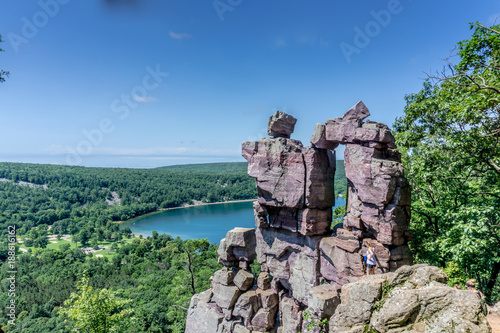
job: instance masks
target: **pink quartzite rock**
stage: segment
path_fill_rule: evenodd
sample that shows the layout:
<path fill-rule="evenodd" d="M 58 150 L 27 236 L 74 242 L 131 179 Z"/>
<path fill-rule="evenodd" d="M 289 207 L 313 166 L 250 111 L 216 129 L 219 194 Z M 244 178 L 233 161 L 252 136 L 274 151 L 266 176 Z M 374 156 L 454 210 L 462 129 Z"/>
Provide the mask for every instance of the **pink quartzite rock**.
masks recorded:
<path fill-rule="evenodd" d="M 302 153 L 303 147 L 299 141 L 282 138 L 272 139 L 268 138 L 264 138 L 255 143 L 244 142 L 242 148 L 242 155 L 246 158 L 249 163 L 248 172 L 249 176 L 257 179 L 258 202 L 268 206 L 296 208 L 303 207 L 305 194 L 304 190 L 305 182 L 305 171 L 304 158 Z"/>
<path fill-rule="evenodd" d="M 267 210 L 265 206 L 259 204 L 258 201 L 254 201 L 253 204 L 254 212 L 254 216 L 257 228 L 265 228 L 269 226 L 268 217 L 267 219 L 268 214 Z"/>
<path fill-rule="evenodd" d="M 322 124 L 318 123 L 316 126 L 314 131 L 310 140 L 311 144 L 316 147 L 322 149 L 326 149 L 333 150 L 337 148 L 339 144 L 340 143 L 337 143 L 326 140 L 326 126 Z"/>
<path fill-rule="evenodd" d="M 387 125 L 367 120 L 370 112 L 361 101 L 340 117 L 327 120 L 325 124 L 317 124 L 311 139 L 311 147 L 304 147 L 300 141 L 289 139 L 297 119 L 279 111 L 269 119 L 268 132 L 272 137 L 242 144 L 242 155 L 248 162 L 248 175 L 256 179 L 258 198 L 253 204 L 256 230 L 241 228 L 232 229 L 221 242 L 218 250 L 219 260 L 225 267 L 214 274 L 211 291 L 193 297 L 188 314 L 186 332 L 191 333 L 295 333 L 299 331 L 319 333 L 321 329 L 313 323 L 330 317 L 330 333 L 343 332 L 359 332 L 379 326 L 381 331 L 405 330 L 393 323 L 406 325 L 420 315 L 418 299 L 410 291 L 407 303 L 405 294 L 395 295 L 389 311 L 380 301 L 383 286 L 394 273 L 385 273 L 399 268 L 399 275 L 404 277 L 407 270 L 404 265 L 411 264 L 412 259 L 408 246 L 411 196 L 409 183 L 404 176 L 400 153 L 396 150 L 395 139 Z M 345 143 L 345 171 L 348 182 L 346 214 L 342 223 L 331 229 L 332 207 L 335 203 L 334 176 L 336 165 L 335 147 Z M 368 238 L 374 250 L 377 261 L 374 277 L 364 278 L 366 265 L 362 257 L 366 255 Z M 255 258 L 262 267 L 256 283 L 250 266 Z M 413 317 L 393 320 L 402 307 Z M 342 288 L 342 302 L 339 306 L 338 292 Z M 410 281 L 421 279 L 417 273 Z M 374 312 L 376 302 L 382 308 Z M 310 315 L 302 316 L 306 309 L 310 311 Z"/>
<path fill-rule="evenodd" d="M 220 270 L 215 272 L 213 281 L 214 283 L 218 283 L 224 285 L 229 285 L 233 282 L 234 276 L 234 274 L 232 270 L 227 268 L 228 267 L 224 267 Z"/>
<path fill-rule="evenodd" d="M 245 141 L 242 146 L 242 155 L 249 161 L 248 175 L 257 179 L 258 203 L 263 206 L 299 209 L 304 207 L 324 209 L 333 206 L 335 202 L 334 191 L 334 178 L 335 162 L 328 150 L 308 147 L 303 147 L 299 141 L 282 138 L 272 139 L 266 138 L 253 143 Z M 293 222 L 287 229 L 292 230 L 294 226 Z M 279 224 L 273 227 L 281 227 Z"/>
<path fill-rule="evenodd" d="M 207 303 L 210 295 L 210 289 L 200 294 L 194 295 L 191 301 L 188 312 L 186 323 L 186 328 L 185 332 L 187 333 L 218 332 L 219 327 L 222 322 L 224 317 L 221 311 L 215 303 Z"/>
<path fill-rule="evenodd" d="M 370 121 L 363 122 L 364 119 L 370 115 L 369 111 L 362 102 L 358 102 L 355 106 L 348 111 L 343 117 L 339 118 L 330 119 L 326 121 L 325 136 L 323 141 L 321 137 L 321 130 L 319 127 L 317 133 L 313 134 L 314 141 L 318 141 L 323 146 L 330 144 L 352 144 L 367 145 L 373 148 L 396 148 L 395 144 L 395 140 L 388 126 L 384 124 Z"/>
<path fill-rule="evenodd" d="M 335 237 L 326 237 L 321 240 L 320 247 L 321 253 L 332 263 L 336 270 L 337 274 L 343 274 L 347 276 L 360 276 L 364 275 L 364 269 L 362 261 L 362 256 L 358 253 L 352 253 L 344 250 L 336 246 L 337 241 Z"/>
<path fill-rule="evenodd" d="M 290 136 L 293 132 L 297 119 L 292 116 L 280 111 L 276 111 L 276 113 L 269 118 L 268 127 L 268 135 L 275 137 L 279 137 L 290 138 Z"/>
<path fill-rule="evenodd" d="M 259 309 L 252 319 L 251 324 L 253 331 L 265 332 L 273 328 L 276 320 L 276 316 L 278 308 L 276 307 L 268 311 L 263 308 Z"/>
<path fill-rule="evenodd" d="M 359 101 L 359 102 L 346 112 L 342 118 L 342 119 L 346 121 L 351 120 L 359 120 L 361 121 L 370 116 L 370 113 L 368 109 L 362 101 Z"/>
<path fill-rule="evenodd" d="M 393 271 L 405 265 L 411 265 L 412 263 L 412 256 L 410 251 L 407 245 L 402 245 L 391 250 L 390 259 L 389 266 L 390 264 L 390 270 Z"/>
<path fill-rule="evenodd" d="M 354 253 L 360 249 L 360 242 L 358 238 L 351 232 L 345 229 L 338 229 L 336 237 L 333 237 L 334 241 L 336 247 L 340 248 L 348 252 Z"/>
<path fill-rule="evenodd" d="M 254 282 L 254 277 L 252 273 L 242 269 L 240 269 L 234 278 L 234 284 L 242 291 L 246 291 L 250 289 L 253 286 Z"/>
<path fill-rule="evenodd" d="M 306 172 L 305 197 L 305 205 L 309 208 L 325 209 L 334 206 L 335 202 L 334 189 L 334 182 L 335 164 L 331 165 L 327 150 L 325 150 L 316 148 L 306 147 L 303 151 L 304 160 Z"/>
<path fill-rule="evenodd" d="M 268 207 L 267 209 L 269 213 L 269 226 L 275 228 L 281 228 L 295 232 L 297 232 L 298 223 L 297 218 L 297 213 L 298 215 L 297 209 L 287 208 Z"/>
<path fill-rule="evenodd" d="M 353 228 L 361 229 L 362 227 L 362 223 L 360 218 L 358 217 L 356 217 L 349 212 L 344 218 L 343 221 L 343 227 L 352 229 Z"/>
<path fill-rule="evenodd" d="M 378 205 L 384 205 L 390 202 L 393 197 L 397 184 L 397 179 L 403 175 L 401 162 L 382 158 L 384 157 L 376 149 L 352 144 L 346 146 L 345 159 L 346 177 L 353 185 L 356 190 L 361 201 L 367 203 Z"/>
<path fill-rule="evenodd" d="M 296 333 L 300 331 L 302 322 L 302 313 L 299 304 L 296 300 L 291 297 L 287 295 L 283 295 L 281 299 L 280 306 L 280 321 L 282 329 L 282 333 Z"/>
<path fill-rule="evenodd" d="M 266 290 L 271 288 L 271 282 L 270 278 L 269 273 L 265 272 L 261 272 L 258 277 L 257 281 L 257 285 L 259 289 Z"/>
<path fill-rule="evenodd" d="M 249 325 L 251 318 L 258 310 L 261 306 L 260 296 L 255 290 L 251 290 L 244 293 L 240 296 L 235 304 L 233 312 L 233 316 L 237 317 L 241 317 L 244 321 L 245 325 Z"/>
<path fill-rule="evenodd" d="M 219 246 L 218 251 L 219 258 L 225 266 L 232 266 L 234 261 L 242 261 L 251 262 L 256 258 L 255 248 L 256 244 L 255 233 L 255 229 L 249 228 L 241 228 L 237 227 L 227 233 L 226 238 L 222 239 Z"/>
<path fill-rule="evenodd" d="M 348 283 L 353 282 L 355 277 L 347 275 L 341 274 L 338 272 L 336 268 L 332 262 L 328 257 L 321 253 L 320 260 L 320 267 L 321 265 L 320 271 L 322 276 L 331 283 L 337 288 L 341 288 L 341 286 Z"/>
<path fill-rule="evenodd" d="M 404 176 L 399 153 L 394 150 L 386 148 L 381 150 L 354 144 L 348 144 L 345 153 L 346 176 L 349 181 L 347 214 L 344 220 L 346 228 L 364 229 L 365 233 L 374 237 L 383 244 L 398 246 L 406 242 L 406 233 L 410 219 L 410 212 L 408 204 L 410 203 L 410 193 L 408 183 Z M 370 123 L 379 127 L 377 123 Z"/>
<path fill-rule="evenodd" d="M 298 211 L 298 226 L 299 232 L 303 235 L 319 235 L 324 234 L 330 230 L 332 219 L 332 208 L 322 210 L 318 209 L 311 209 L 307 208 Z"/>
<path fill-rule="evenodd" d="M 229 309 L 233 307 L 241 293 L 237 286 L 225 286 L 221 284 L 213 283 L 213 301 L 221 308 L 225 309 Z"/>
<path fill-rule="evenodd" d="M 320 275 L 319 268 L 319 259 L 317 249 L 321 236 L 300 236 L 290 231 L 273 229 L 258 229 L 256 233 L 257 241 L 257 253 L 258 261 L 269 274 L 278 279 L 285 288 L 292 292 L 294 298 L 305 304 L 308 302 L 310 288 L 318 284 Z"/>
<path fill-rule="evenodd" d="M 355 142 L 356 131 L 361 125 L 361 120 L 351 120 L 345 121 L 340 118 L 335 118 L 326 121 L 326 132 L 325 136 L 327 141 L 334 143 L 339 143 L 343 144 Z"/>
<path fill-rule="evenodd" d="M 386 147 L 389 148 L 396 148 L 395 143 L 395 139 L 387 125 L 376 122 L 368 121 L 360 126 L 362 127 L 356 129 L 353 141 L 356 142 L 370 143 L 373 145 L 376 143 L 381 143 L 386 145 L 376 146 L 382 148 Z"/>
<path fill-rule="evenodd" d="M 279 298 L 277 293 L 271 289 L 264 290 L 258 289 L 257 288 L 257 292 L 260 296 L 261 303 L 263 308 L 267 310 L 273 309 L 273 308 L 277 307 L 279 302 Z"/>
<path fill-rule="evenodd" d="M 339 295 L 338 290 L 335 286 L 328 284 L 322 284 L 311 289 L 311 300 L 309 303 L 309 308 L 313 314 L 322 319 L 331 317 L 334 313 L 336 308 L 340 303 L 340 299 Z"/>

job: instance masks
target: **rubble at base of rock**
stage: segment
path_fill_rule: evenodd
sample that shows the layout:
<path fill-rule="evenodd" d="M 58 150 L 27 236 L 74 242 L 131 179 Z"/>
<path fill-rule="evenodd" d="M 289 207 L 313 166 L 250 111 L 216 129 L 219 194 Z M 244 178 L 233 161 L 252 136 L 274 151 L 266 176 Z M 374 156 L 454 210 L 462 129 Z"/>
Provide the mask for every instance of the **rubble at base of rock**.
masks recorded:
<path fill-rule="evenodd" d="M 259 332 L 295 333 L 301 331 L 318 332 L 321 319 L 329 319 L 329 332 L 364 332 L 368 326 L 380 332 L 400 332 L 411 323 L 415 323 L 413 332 L 425 332 L 414 328 L 424 325 L 416 322 L 423 318 L 432 318 L 432 325 L 439 328 L 448 328 L 455 318 L 446 300 L 456 300 L 473 308 L 473 315 L 460 314 L 464 319 L 461 327 L 472 332 L 483 332 L 485 320 L 477 310 L 478 304 L 468 295 L 450 291 L 442 283 L 447 277 L 437 268 L 419 265 L 412 266 L 412 257 L 407 245 L 411 198 L 409 185 L 404 176 L 400 154 L 396 150 L 394 137 L 386 125 L 366 120 L 370 114 L 363 102 L 359 102 L 342 117 L 328 120 L 325 125 L 317 124 L 311 139 L 312 147 L 304 147 L 301 142 L 290 138 L 297 120 L 282 112 L 277 112 L 269 119 L 268 132 L 272 137 L 242 144 L 242 155 L 248 162 L 248 175 L 256 179 L 258 200 L 253 203 L 256 229 L 236 228 L 228 232 L 218 248 L 219 261 L 224 267 L 213 275 L 211 290 L 193 296 L 187 316 L 186 333 Z M 333 207 L 335 203 L 334 181 L 335 165 L 335 148 L 340 144 L 346 145 L 345 166 L 348 183 L 347 212 L 342 225 L 331 229 Z M 435 316 L 425 308 L 431 306 L 424 301 L 428 294 L 425 288 L 431 288 L 444 298 L 440 308 L 448 317 Z M 377 258 L 374 277 L 363 277 L 366 269 L 363 257 L 367 252 L 369 240 Z M 262 272 L 255 278 L 249 268 L 255 259 L 260 264 Z M 382 300 L 387 285 L 395 287 L 389 299 Z M 404 308 L 397 306 L 403 292 L 409 292 Z M 384 304 L 379 311 L 373 311 L 377 302 Z M 312 322 L 316 328 L 309 331 Z"/>

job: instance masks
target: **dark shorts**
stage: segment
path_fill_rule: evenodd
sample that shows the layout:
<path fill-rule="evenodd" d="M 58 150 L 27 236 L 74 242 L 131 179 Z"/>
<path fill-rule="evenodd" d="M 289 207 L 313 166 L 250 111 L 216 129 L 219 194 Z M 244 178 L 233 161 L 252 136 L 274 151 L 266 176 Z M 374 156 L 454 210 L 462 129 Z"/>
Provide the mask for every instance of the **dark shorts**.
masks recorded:
<path fill-rule="evenodd" d="M 371 265 L 373 264 L 367 264 L 367 268 L 370 269 L 375 267 L 375 264 Z"/>

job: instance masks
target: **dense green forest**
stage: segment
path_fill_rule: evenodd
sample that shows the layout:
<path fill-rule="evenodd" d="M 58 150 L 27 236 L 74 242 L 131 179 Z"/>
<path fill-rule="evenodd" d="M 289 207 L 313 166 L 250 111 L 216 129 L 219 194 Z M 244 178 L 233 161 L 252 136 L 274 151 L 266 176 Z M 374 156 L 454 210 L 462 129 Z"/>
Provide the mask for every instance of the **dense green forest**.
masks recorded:
<path fill-rule="evenodd" d="M 125 306 L 133 311 L 134 323 L 124 332 L 183 332 L 186 312 L 183 308 L 188 307 L 191 296 L 210 287 L 209 277 L 219 268 L 215 244 L 209 244 L 207 240 L 184 241 L 155 233 L 152 237 L 145 239 L 136 238 L 118 247 L 112 259 L 102 258 L 93 258 L 77 249 L 70 249 L 68 245 L 58 249 L 46 249 L 35 254 L 20 254 L 16 263 L 16 308 L 17 318 L 14 326 L 10 325 L 8 332 L 69 332 L 65 316 L 59 314 L 58 310 L 75 290 L 76 283 L 86 271 L 90 279 L 90 285 L 97 289 L 106 288 L 111 289 L 122 298 L 133 300 Z M 7 261 L 5 262 L 0 273 L 2 284 L 7 287 L 7 279 L 10 275 Z M 6 325 L 8 308 L 2 307 L 2 325 Z M 0 293 L 0 302 L 7 305 L 9 301 L 7 293 Z"/>
<path fill-rule="evenodd" d="M 462 284 L 473 276 L 479 283 L 479 287 L 491 302 L 497 302 L 500 298 L 500 287 L 498 282 L 500 273 L 500 61 L 500 26 L 486 27 L 477 23 L 471 25 L 472 37 L 459 43 L 453 59 L 459 60 L 454 65 L 449 58 L 444 72 L 429 75 L 420 92 L 406 96 L 405 114 L 395 122 L 397 143 L 402 154 L 406 174 L 412 188 L 412 211 L 411 230 L 414 236 L 410 246 L 417 262 L 425 262 L 444 268 L 453 282 Z"/>
<path fill-rule="evenodd" d="M 247 172 L 248 162 L 229 162 L 227 163 L 209 163 L 199 164 L 177 165 L 162 167 L 156 170 L 162 170 L 176 172 L 199 173 L 222 174 L 244 174 Z M 335 187 L 335 193 L 338 195 L 344 195 L 347 189 L 347 182 L 345 172 L 344 160 L 336 160 Z"/>
<path fill-rule="evenodd" d="M 247 162 L 229 162 L 225 163 L 212 163 L 190 164 L 176 165 L 161 167 L 155 170 L 161 170 L 175 172 L 204 173 L 217 174 L 243 174 L 247 172 L 248 164 Z"/>
<path fill-rule="evenodd" d="M 247 163 L 218 163 L 174 166 L 152 169 L 93 168 L 13 163 L 0 163 L 0 212 L 1 236 L 7 240 L 9 226 L 15 226 L 17 239 L 24 239 L 23 248 L 28 249 L 28 254 L 17 251 L 19 255 L 16 261 L 16 311 L 18 315 L 15 326 L 9 325 L 9 332 L 31 332 L 68 331 L 66 317 L 60 310 L 85 272 L 89 277 L 89 285 L 98 290 L 106 287 L 122 298 L 132 300 L 123 307 L 133 310 L 133 322 L 127 332 L 183 332 L 186 308 L 192 295 L 208 288 L 210 275 L 218 269 L 216 247 L 205 240 L 184 241 L 155 233 L 146 239 L 132 238 L 130 228 L 120 229 L 117 222 L 160 209 L 180 206 L 195 202 L 212 202 L 256 198 L 255 180 L 246 175 Z M 8 242 L 1 242 L 0 257 L 3 263 L 1 282 L 8 286 Z M 344 161 L 337 161 L 336 193 L 344 193 L 346 188 Z M 104 243 L 107 249 L 103 258 L 97 258 L 91 254 L 85 254 L 79 247 L 89 246 L 95 247 Z M 68 241 L 59 239 L 58 245 L 51 244 L 46 237 L 51 234 L 60 236 L 71 235 Z M 3 308 L 1 324 L 5 326 L 7 309 Z M 7 293 L 0 295 L 0 301 L 8 302 Z"/>
<path fill-rule="evenodd" d="M 82 239 L 94 235 L 108 239 L 118 228 L 110 222 L 125 220 L 164 208 L 178 207 L 184 204 L 191 204 L 195 201 L 204 202 L 215 202 L 256 198 L 255 180 L 246 175 L 246 163 L 230 163 L 175 166 L 149 170 L 141 169 L 98 168 L 12 163 L 0 163 L 0 211 L 4 213 L 0 220 L 0 224 L 15 223 L 18 227 L 18 234 L 28 234 L 34 226 L 43 225 L 52 226 L 53 233 L 74 235 L 80 233 Z M 346 191 L 346 182 L 343 161 L 337 161 L 336 192 L 340 194 Z"/>
<path fill-rule="evenodd" d="M 255 181 L 242 172 L 231 174 L 187 173 L 156 170 L 96 168 L 11 163 L 0 163 L 0 198 L 0 211 L 4 214 L 0 218 L 0 225 L 15 224 L 20 235 L 28 234 L 33 227 L 41 225 L 52 226 L 52 233 L 78 235 L 81 239 L 96 237 L 110 239 L 113 234 L 118 232 L 118 226 L 112 222 L 130 219 L 139 215 L 165 208 L 175 207 L 191 203 L 195 200 L 203 202 L 213 202 L 256 198 Z M 5 234 L 7 228 L 3 228 L 1 233 Z M 23 184 L 27 182 L 35 185 Z"/>

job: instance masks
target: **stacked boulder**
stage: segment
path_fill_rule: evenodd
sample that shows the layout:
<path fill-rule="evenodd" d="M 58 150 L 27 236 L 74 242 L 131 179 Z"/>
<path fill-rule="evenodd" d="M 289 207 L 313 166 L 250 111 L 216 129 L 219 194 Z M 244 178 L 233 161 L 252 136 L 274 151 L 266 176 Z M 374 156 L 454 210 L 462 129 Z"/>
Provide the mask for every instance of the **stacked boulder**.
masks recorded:
<path fill-rule="evenodd" d="M 317 147 L 326 149 L 334 145 L 345 144 L 345 170 L 348 183 L 347 214 L 343 223 L 343 229 L 338 230 L 336 237 L 323 239 L 320 246 L 322 251 L 321 268 L 323 277 L 335 283 L 339 287 L 363 275 L 363 263 L 361 255 L 366 254 L 366 241 L 369 240 L 374 248 L 377 259 L 376 274 L 395 270 L 399 267 L 411 263 L 411 255 L 406 243 L 410 236 L 407 231 L 410 219 L 410 207 L 411 201 L 409 184 L 404 176 L 400 154 L 395 148 L 395 140 L 390 130 L 385 124 L 369 121 L 363 122 L 370 114 L 363 102 L 359 102 L 342 117 L 327 120 L 325 125 L 317 125 L 310 142 Z"/>
<path fill-rule="evenodd" d="M 256 257 L 256 243 L 255 230 L 250 228 L 235 228 L 227 233 L 226 238 L 222 239 L 218 250 L 219 261 L 224 267 L 215 273 L 212 279 L 212 288 L 193 297 L 190 305 L 186 327 L 186 332 L 190 333 L 201 332 L 221 333 L 238 332 L 242 333 L 255 332 L 267 332 L 275 326 L 279 303 L 279 297 L 277 292 L 271 288 L 270 278 L 268 273 L 262 271 L 256 280 L 249 267 Z"/>
<path fill-rule="evenodd" d="M 290 138 L 296 123 L 294 117 L 278 111 L 269 119 L 268 134 L 272 137 L 242 144 L 242 155 L 248 162 L 248 175 L 256 179 L 258 199 L 254 204 L 256 230 L 237 228 L 229 232 L 219 247 L 219 262 L 225 267 L 214 275 L 211 290 L 193 297 L 188 314 L 186 332 L 266 332 L 277 331 L 285 333 L 320 330 L 319 320 L 331 317 L 340 302 L 339 291 L 343 285 L 354 282 L 364 274 L 363 256 L 366 252 L 366 241 L 370 240 L 377 256 L 377 273 L 392 271 L 405 264 L 411 264 L 411 257 L 407 246 L 410 197 L 408 183 L 404 177 L 399 154 L 395 149 L 394 139 L 387 125 L 363 120 L 369 116 L 369 110 L 360 101 L 342 117 L 328 120 L 325 125 L 317 124 L 311 139 L 312 146 L 304 147 L 301 142 Z M 348 181 L 347 214 L 342 226 L 331 229 L 333 207 L 335 203 L 334 178 L 336 161 L 334 149 L 340 144 L 347 145 L 345 155 L 346 174 Z M 249 268 L 255 258 L 261 266 L 262 272 L 255 282 Z"/>

